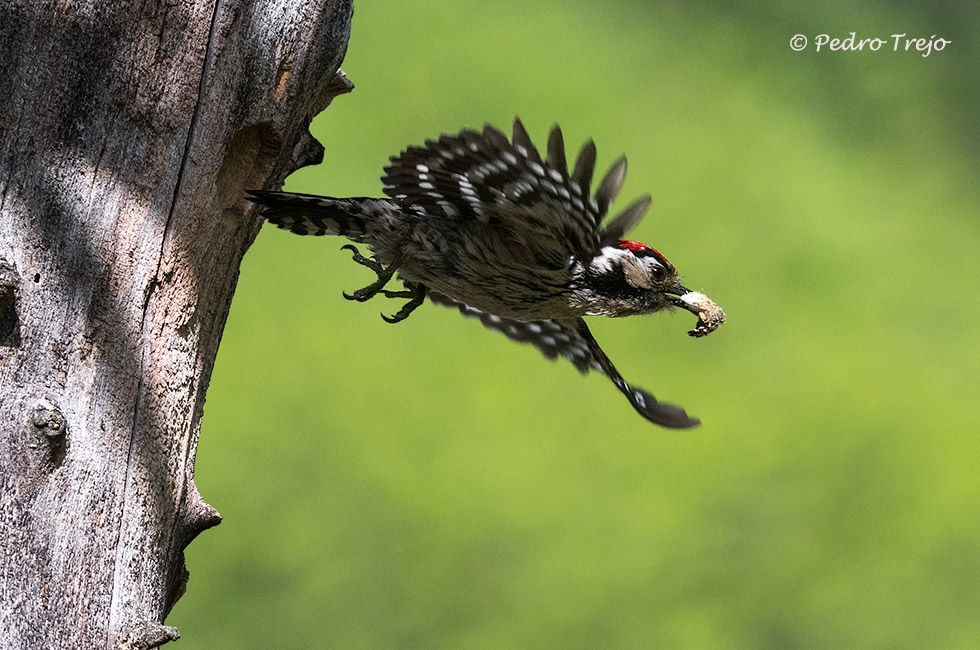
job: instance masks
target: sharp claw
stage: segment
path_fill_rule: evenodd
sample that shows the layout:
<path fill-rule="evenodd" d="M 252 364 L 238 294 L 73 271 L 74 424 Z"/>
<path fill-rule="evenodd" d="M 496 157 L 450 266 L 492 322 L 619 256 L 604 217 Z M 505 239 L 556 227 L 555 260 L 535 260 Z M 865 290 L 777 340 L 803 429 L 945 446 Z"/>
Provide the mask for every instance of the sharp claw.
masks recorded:
<path fill-rule="evenodd" d="M 375 259 L 364 257 L 356 247 L 350 244 L 348 244 L 341 247 L 342 250 L 348 250 L 352 251 L 353 260 L 359 264 L 366 266 L 376 272 L 380 276 L 384 275 L 387 271 L 383 265 Z"/>
<path fill-rule="evenodd" d="M 372 285 L 358 290 L 357 290 L 352 294 L 348 294 L 344 291 L 343 294 L 346 299 L 360 302 L 364 302 L 372 298 L 381 291 Z"/>
<path fill-rule="evenodd" d="M 386 267 L 377 260 L 364 257 L 353 244 L 345 244 L 340 249 L 352 251 L 354 261 L 373 270 L 379 276 L 375 282 L 350 294 L 343 292 L 343 296 L 347 299 L 362 302 L 366 301 L 381 293 L 388 297 L 403 297 L 412 299 L 391 317 L 381 314 L 385 322 L 394 323 L 402 321 L 423 302 L 425 295 L 425 286 L 412 284 L 406 291 L 391 291 L 383 288 L 391 280 L 397 267 L 397 260 Z"/>
<path fill-rule="evenodd" d="M 384 291 L 386 297 L 397 297 L 412 298 L 397 313 L 390 317 L 386 316 L 382 313 L 382 318 L 389 323 L 396 323 L 406 319 L 411 313 L 423 303 L 427 290 L 425 286 L 420 284 L 410 283 L 406 291 L 398 292 Z"/>
<path fill-rule="evenodd" d="M 340 249 L 352 251 L 354 261 L 369 268 L 377 274 L 377 280 L 368 286 L 358 290 L 351 294 L 343 293 L 344 297 L 349 300 L 354 300 L 362 302 L 371 298 L 381 291 L 386 283 L 391 279 L 396 267 L 395 265 L 390 265 L 386 268 L 379 262 L 375 259 L 371 259 L 363 256 L 355 246 L 351 244 L 346 244 Z"/>
<path fill-rule="evenodd" d="M 398 312 L 392 316 L 387 316 L 382 313 L 381 316 L 386 322 L 393 324 L 405 320 L 418 305 L 413 303 L 409 303 Z"/>

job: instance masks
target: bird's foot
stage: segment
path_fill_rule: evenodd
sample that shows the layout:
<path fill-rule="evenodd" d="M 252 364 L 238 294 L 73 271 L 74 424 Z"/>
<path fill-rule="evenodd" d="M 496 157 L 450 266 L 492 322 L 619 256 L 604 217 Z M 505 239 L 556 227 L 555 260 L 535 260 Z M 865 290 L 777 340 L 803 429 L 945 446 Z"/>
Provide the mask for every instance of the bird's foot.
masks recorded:
<path fill-rule="evenodd" d="M 402 291 L 383 291 L 385 296 L 391 298 L 410 298 L 409 302 L 404 305 L 395 315 L 389 317 L 382 314 L 382 318 L 389 323 L 396 323 L 405 319 L 418 307 L 422 304 L 425 298 L 427 290 L 424 285 L 417 283 L 413 283 L 405 282 L 407 289 Z"/>
<path fill-rule="evenodd" d="M 390 264 L 387 268 L 375 259 L 364 257 L 355 246 L 348 244 L 343 246 L 341 250 L 349 250 L 353 252 L 353 260 L 359 264 L 363 265 L 375 272 L 378 276 L 376 281 L 367 286 L 353 292 L 353 294 L 343 293 L 344 297 L 349 300 L 355 300 L 361 302 L 368 300 L 382 291 L 384 286 L 390 281 L 397 267 L 397 264 Z"/>

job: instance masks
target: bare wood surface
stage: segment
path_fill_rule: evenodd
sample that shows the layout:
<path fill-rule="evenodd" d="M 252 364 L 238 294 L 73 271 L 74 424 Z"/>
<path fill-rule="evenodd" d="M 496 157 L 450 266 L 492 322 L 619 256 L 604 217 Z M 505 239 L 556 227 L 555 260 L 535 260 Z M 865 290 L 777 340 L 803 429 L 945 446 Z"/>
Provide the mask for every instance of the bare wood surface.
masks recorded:
<path fill-rule="evenodd" d="M 162 622 L 187 583 L 182 551 L 195 536 L 221 519 L 193 485 L 193 467 L 205 393 L 244 252 L 262 225 L 242 199 L 245 188 L 277 186 L 289 171 L 318 160 L 322 151 L 306 131 L 310 118 L 351 85 L 337 73 L 346 48 L 352 9 L 349 0 L 119 2 L 9 0 L 0 7 L 0 341 L 0 648 L 151 648 L 179 636 Z"/>

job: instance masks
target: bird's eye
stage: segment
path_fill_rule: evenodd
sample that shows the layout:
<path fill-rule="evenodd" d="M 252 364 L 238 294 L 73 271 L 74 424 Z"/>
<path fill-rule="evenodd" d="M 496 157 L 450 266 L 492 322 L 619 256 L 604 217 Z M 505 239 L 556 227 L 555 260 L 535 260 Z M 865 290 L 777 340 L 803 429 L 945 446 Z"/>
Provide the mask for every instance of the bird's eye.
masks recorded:
<path fill-rule="evenodd" d="M 666 270 L 663 266 L 657 265 L 652 265 L 650 269 L 650 273 L 652 278 L 655 282 L 660 282 L 664 280 L 666 276 Z"/>

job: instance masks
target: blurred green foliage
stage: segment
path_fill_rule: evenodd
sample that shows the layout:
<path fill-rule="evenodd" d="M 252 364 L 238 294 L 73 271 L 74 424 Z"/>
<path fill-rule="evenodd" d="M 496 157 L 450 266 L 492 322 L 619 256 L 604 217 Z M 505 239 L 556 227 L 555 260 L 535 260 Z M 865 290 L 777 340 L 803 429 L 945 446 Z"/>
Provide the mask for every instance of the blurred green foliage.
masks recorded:
<path fill-rule="evenodd" d="M 334 239 L 301 238 L 267 227 L 247 255 L 208 396 L 197 466 L 198 484 L 226 521 L 188 547 L 189 590 L 170 617 L 188 648 L 499 649 L 967 649 L 980 640 L 980 339 L 977 258 L 980 247 L 980 135 L 976 4 L 756 2 L 738 5 L 640 1 L 427 1 L 358 3 L 345 69 L 358 87 L 314 120 L 314 133 L 327 147 L 324 164 L 294 173 L 286 189 L 340 196 L 381 194 L 380 174 L 388 156 L 429 137 L 491 122 L 506 129 L 518 113 L 542 147 L 552 122 L 562 124 L 570 153 L 593 136 L 602 169 L 626 151 L 631 167 L 619 206 L 646 191 L 655 196 L 651 212 L 633 235 L 665 252 L 693 289 L 702 289 L 727 310 L 729 323 L 704 341 L 687 338 L 688 313 L 592 323 L 597 336 L 628 379 L 703 418 L 704 426 L 686 433 L 659 429 L 642 420 L 602 376 L 584 377 L 445 309 L 428 306 L 397 326 L 377 316 L 393 305 L 348 303 L 339 295 L 371 280 Z M 852 30 L 861 38 L 902 34 L 952 40 L 943 52 L 814 52 L 816 34 L 845 38 Z M 812 46 L 797 54 L 788 45 L 794 33 L 806 34 Z"/>

